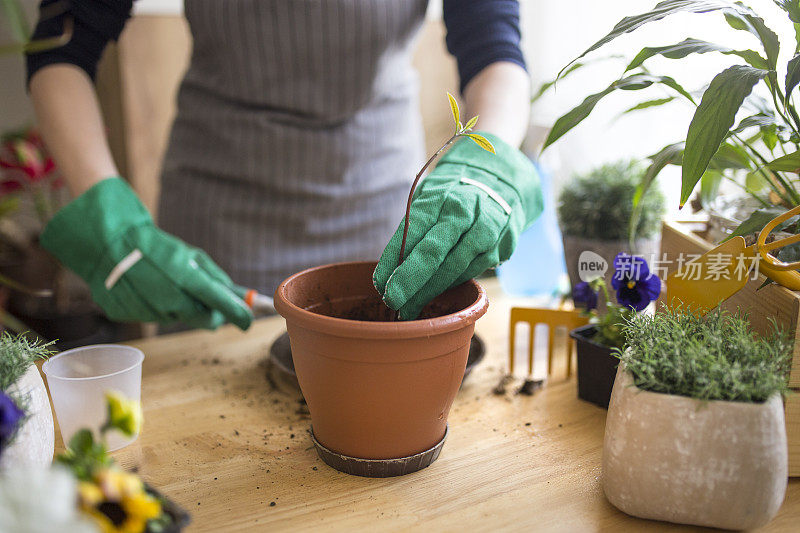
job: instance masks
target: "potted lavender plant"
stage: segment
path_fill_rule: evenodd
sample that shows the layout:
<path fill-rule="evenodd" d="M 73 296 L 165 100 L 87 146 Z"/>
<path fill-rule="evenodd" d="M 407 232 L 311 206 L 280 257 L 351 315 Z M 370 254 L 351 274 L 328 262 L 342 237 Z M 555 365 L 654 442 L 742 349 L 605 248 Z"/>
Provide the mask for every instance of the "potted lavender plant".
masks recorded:
<path fill-rule="evenodd" d="M 5 331 L 0 338 L 0 470 L 13 466 L 45 467 L 50 465 L 53 457 L 54 445 L 54 424 L 48 394 L 35 361 L 48 357 L 51 353 L 49 345 L 29 341 L 23 336 L 13 336 Z"/>

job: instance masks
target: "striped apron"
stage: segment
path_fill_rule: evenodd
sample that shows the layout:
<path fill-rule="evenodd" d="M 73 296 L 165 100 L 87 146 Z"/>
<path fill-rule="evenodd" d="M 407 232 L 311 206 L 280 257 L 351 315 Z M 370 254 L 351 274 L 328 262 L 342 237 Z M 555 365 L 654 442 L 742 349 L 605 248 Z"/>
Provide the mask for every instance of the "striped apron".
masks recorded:
<path fill-rule="evenodd" d="M 364 259 L 376 260 L 403 216 L 408 188 L 423 159 L 423 133 L 418 108 L 418 82 L 410 61 L 413 41 L 423 21 L 428 0 L 184 0 L 194 44 L 190 65 L 178 93 L 178 109 L 163 170 L 159 219 L 161 228 L 208 252 L 236 282 L 270 295 L 285 277 L 307 267 L 337 261 Z"/>

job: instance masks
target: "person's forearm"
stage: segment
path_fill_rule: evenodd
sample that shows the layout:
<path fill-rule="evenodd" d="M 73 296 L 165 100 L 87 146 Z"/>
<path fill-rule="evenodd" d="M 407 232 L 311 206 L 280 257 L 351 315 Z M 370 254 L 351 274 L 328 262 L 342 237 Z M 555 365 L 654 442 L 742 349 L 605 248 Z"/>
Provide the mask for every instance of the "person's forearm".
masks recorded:
<path fill-rule="evenodd" d="M 36 114 L 38 126 L 44 141 L 74 196 L 79 195 L 104 178 L 118 174 L 106 138 L 102 117 L 92 81 L 84 71 L 72 65 L 64 64 L 54 64 L 37 71 L 30 80 L 30 91 Z"/>
<path fill-rule="evenodd" d="M 527 72 L 517 64 L 509 62 L 495 62 L 480 71 L 468 84 L 463 91 L 466 107 L 467 116 L 480 115 L 476 129 L 496 135 L 515 148 L 520 145 L 527 131 L 530 111 L 530 81 Z"/>

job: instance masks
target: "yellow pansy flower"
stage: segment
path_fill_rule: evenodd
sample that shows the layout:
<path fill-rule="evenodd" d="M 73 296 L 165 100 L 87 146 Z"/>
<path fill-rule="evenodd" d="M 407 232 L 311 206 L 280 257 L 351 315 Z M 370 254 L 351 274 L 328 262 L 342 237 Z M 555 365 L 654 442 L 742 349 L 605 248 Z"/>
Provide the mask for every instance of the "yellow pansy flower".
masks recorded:
<path fill-rule="evenodd" d="M 114 391 L 107 391 L 105 395 L 108 409 L 108 420 L 105 427 L 115 428 L 122 432 L 126 436 L 131 437 L 140 431 L 143 416 L 140 403 L 137 401 L 125 398 L 122 394 Z"/>
<path fill-rule="evenodd" d="M 141 533 L 145 531 L 148 520 L 161 517 L 162 509 L 159 500 L 147 493 L 141 479 L 133 474 L 112 468 L 98 471 L 92 482 L 82 482 L 79 487 L 80 503 L 81 510 L 93 519 L 103 533 Z"/>

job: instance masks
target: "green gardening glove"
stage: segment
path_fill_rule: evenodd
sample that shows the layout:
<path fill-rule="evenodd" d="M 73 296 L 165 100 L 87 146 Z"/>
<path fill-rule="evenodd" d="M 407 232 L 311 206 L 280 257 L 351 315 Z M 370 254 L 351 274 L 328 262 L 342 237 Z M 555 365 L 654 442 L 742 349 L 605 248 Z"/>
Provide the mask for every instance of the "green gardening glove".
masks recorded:
<path fill-rule="evenodd" d="M 252 322 L 252 313 L 240 298 L 234 294 L 232 281 L 205 253 L 158 229 L 147 211 L 127 184 L 119 177 L 102 180 L 58 212 L 46 227 L 40 238 L 41 245 L 87 282 L 95 300 L 113 320 L 170 323 L 178 320 L 192 327 L 213 329 L 228 321 L 245 330 Z"/>
<path fill-rule="evenodd" d="M 403 263 L 398 267 L 403 229 L 403 222 L 386 247 L 374 272 L 373 283 L 389 307 L 398 311 L 402 320 L 414 320 L 426 304 L 449 288 L 458 285 L 507 260 L 514 250 L 519 234 L 541 214 L 543 206 L 539 177 L 531 161 L 519 151 L 491 134 L 480 133 L 494 144 L 496 154 L 486 151 L 468 138 L 461 138 L 423 181 L 415 193 L 410 212 L 410 224 Z"/>

